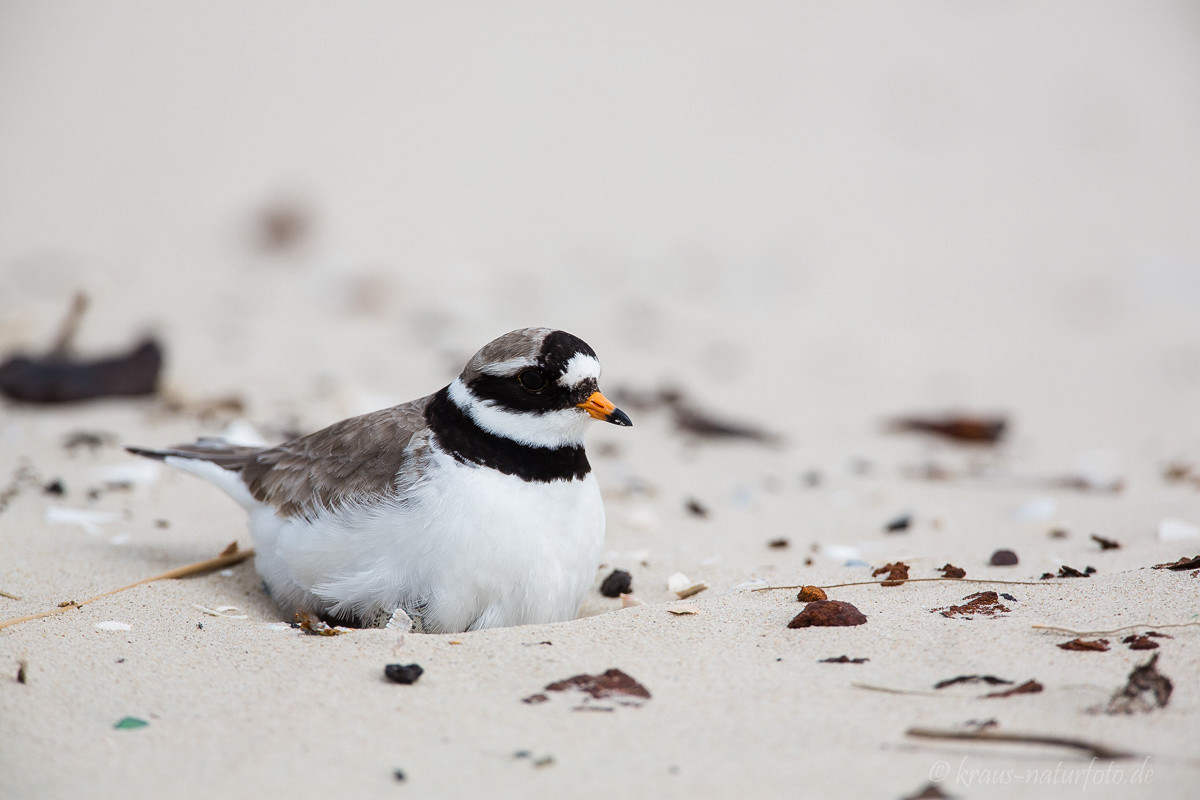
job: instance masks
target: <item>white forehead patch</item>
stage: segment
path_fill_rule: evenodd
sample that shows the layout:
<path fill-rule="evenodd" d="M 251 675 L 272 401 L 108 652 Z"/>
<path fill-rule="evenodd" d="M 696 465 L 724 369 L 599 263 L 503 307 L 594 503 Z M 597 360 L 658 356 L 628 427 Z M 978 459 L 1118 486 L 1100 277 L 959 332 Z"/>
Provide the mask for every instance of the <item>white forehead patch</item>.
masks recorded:
<path fill-rule="evenodd" d="M 588 379 L 599 380 L 601 369 L 598 360 L 593 356 L 582 353 L 576 353 L 568 362 L 564 374 L 558 379 L 557 383 L 565 388 L 576 388 L 584 381 Z"/>
<path fill-rule="evenodd" d="M 487 364 L 480 368 L 480 372 L 489 375 L 503 377 L 513 375 L 522 369 L 530 367 L 536 366 L 537 362 L 535 358 L 531 357 L 522 357 L 499 362 L 495 362 Z"/>

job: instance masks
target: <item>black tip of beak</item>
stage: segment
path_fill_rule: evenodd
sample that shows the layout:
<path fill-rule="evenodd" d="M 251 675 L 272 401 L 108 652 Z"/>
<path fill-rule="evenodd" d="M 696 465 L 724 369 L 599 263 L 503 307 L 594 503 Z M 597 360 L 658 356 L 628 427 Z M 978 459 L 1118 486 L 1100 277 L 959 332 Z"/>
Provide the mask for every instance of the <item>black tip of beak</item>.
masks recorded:
<path fill-rule="evenodd" d="M 632 427 L 633 423 L 627 414 L 619 409 L 614 409 L 608 416 L 606 420 L 608 422 L 619 426 Z"/>

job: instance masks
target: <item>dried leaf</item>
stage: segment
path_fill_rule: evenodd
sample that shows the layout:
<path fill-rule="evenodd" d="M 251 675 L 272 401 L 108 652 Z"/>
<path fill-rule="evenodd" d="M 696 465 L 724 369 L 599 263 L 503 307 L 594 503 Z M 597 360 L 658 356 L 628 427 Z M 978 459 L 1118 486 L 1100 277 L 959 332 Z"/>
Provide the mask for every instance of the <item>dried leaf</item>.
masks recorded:
<path fill-rule="evenodd" d="M 999 613 L 1006 613 L 1011 610 L 1002 604 L 997 593 L 993 591 L 985 591 L 969 595 L 962 599 L 969 601 L 962 605 L 953 606 L 943 609 L 933 609 L 933 611 L 940 611 L 941 615 L 948 618 L 961 617 L 969 619 L 976 615 L 993 616 Z"/>
<path fill-rule="evenodd" d="M 1075 651 L 1084 651 L 1107 652 L 1109 649 L 1109 641 L 1106 639 L 1088 640 L 1077 638 L 1070 641 L 1057 645 L 1060 649 Z"/>
<path fill-rule="evenodd" d="M 1200 569 L 1200 554 L 1192 557 L 1182 557 L 1175 562 L 1158 564 L 1153 566 L 1154 569 L 1166 569 L 1174 571 L 1181 571 L 1195 569 Z"/>
<path fill-rule="evenodd" d="M 880 585 L 890 587 L 902 585 L 909 577 L 909 565 L 903 562 L 895 562 L 876 569 L 872 573 L 872 577 L 876 577 L 885 573 L 888 577 L 880 583 Z"/>
<path fill-rule="evenodd" d="M 942 572 L 942 577 L 954 579 L 960 579 L 965 577 L 966 573 L 965 569 L 947 563 L 943 567 L 939 568 Z"/>
<path fill-rule="evenodd" d="M 951 416 L 936 418 L 913 416 L 893 420 L 890 427 L 898 432 L 919 432 L 937 435 L 958 442 L 994 445 L 1004 436 L 1008 421 L 1002 417 Z"/>
<path fill-rule="evenodd" d="M 935 683 L 933 689 L 942 689 L 947 687 L 964 683 L 975 683 L 982 682 L 992 685 L 1003 685 L 1012 684 L 1013 681 L 1002 679 L 993 675 L 981 675 L 974 674 L 970 675 L 962 675 L 952 678 L 943 680 Z"/>
<path fill-rule="evenodd" d="M 1126 684 L 1115 692 L 1104 711 L 1109 714 L 1127 714 L 1150 711 L 1167 706 L 1173 690 L 1173 685 L 1170 679 L 1157 671 L 1158 654 L 1154 654 L 1146 663 L 1138 666 L 1130 673 Z"/>
<path fill-rule="evenodd" d="M 1044 686 L 1035 680 L 1030 680 L 1022 684 L 1007 690 L 987 694 L 982 697 L 989 698 L 1004 698 L 1022 694 L 1039 693 L 1044 691 Z"/>

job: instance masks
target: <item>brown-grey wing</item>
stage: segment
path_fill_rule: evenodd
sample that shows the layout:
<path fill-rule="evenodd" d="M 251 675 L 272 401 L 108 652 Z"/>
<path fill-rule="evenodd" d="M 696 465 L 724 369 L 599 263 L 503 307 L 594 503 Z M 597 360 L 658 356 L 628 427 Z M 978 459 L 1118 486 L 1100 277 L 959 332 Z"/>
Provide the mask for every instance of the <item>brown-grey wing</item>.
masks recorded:
<path fill-rule="evenodd" d="M 342 421 L 314 433 L 292 440 L 274 448 L 258 451 L 247 460 L 240 470 L 244 481 L 255 498 L 274 507 L 280 515 L 307 517 L 349 501 L 393 496 L 396 492 L 396 476 L 408 455 L 408 447 L 414 436 L 425 425 L 424 408 L 430 400 L 426 398 Z"/>

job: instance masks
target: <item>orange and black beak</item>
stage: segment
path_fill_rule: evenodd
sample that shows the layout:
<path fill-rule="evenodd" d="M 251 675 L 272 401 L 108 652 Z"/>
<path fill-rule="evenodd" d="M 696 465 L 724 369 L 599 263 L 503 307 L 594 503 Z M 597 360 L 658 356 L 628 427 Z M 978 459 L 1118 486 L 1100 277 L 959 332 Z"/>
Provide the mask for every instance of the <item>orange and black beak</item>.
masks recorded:
<path fill-rule="evenodd" d="M 590 395 L 588 399 L 577 406 L 585 411 L 593 418 L 621 426 L 632 426 L 632 422 L 626 413 L 619 409 L 600 392 L 596 391 Z"/>

